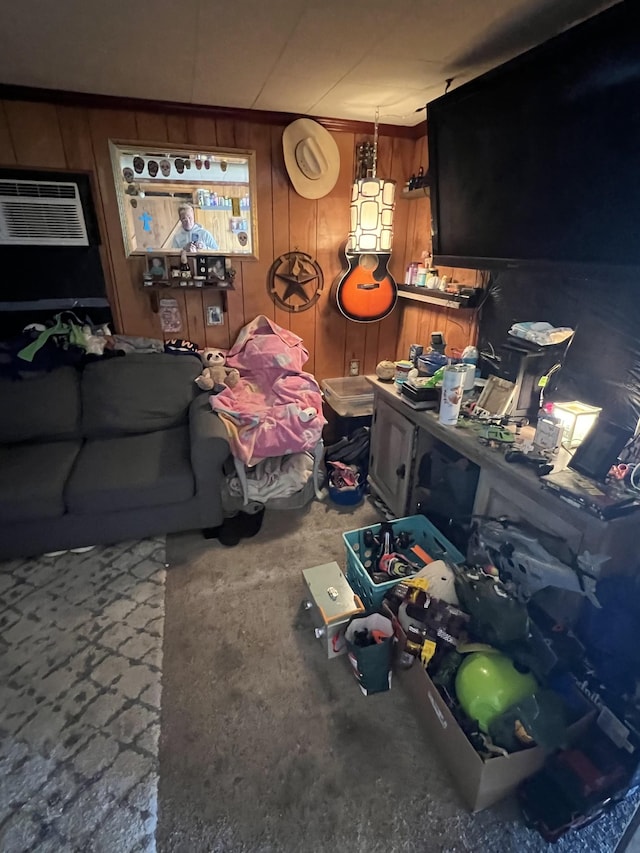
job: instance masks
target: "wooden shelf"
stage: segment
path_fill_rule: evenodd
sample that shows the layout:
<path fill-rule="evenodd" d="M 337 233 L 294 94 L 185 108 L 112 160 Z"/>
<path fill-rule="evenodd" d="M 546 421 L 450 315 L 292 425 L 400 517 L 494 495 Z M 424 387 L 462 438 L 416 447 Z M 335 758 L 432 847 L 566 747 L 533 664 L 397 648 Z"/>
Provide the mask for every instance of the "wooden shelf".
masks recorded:
<path fill-rule="evenodd" d="M 404 189 L 401 193 L 401 197 L 409 200 L 421 198 L 430 198 L 430 186 L 424 186 L 416 189 L 408 190 Z"/>
<path fill-rule="evenodd" d="M 467 309 L 476 307 L 476 300 L 472 297 L 465 297 L 458 294 L 422 287 L 404 284 L 398 284 L 398 297 L 420 302 L 438 305 L 439 307 L 453 309 Z"/>
<path fill-rule="evenodd" d="M 151 284 L 142 284 L 142 289 L 146 291 L 166 291 L 174 289 L 184 290 L 215 291 L 224 292 L 236 290 L 234 284 L 229 282 L 223 283 L 217 280 L 202 280 L 197 283 L 195 279 L 192 278 L 188 279 L 170 279 L 156 280 Z"/>

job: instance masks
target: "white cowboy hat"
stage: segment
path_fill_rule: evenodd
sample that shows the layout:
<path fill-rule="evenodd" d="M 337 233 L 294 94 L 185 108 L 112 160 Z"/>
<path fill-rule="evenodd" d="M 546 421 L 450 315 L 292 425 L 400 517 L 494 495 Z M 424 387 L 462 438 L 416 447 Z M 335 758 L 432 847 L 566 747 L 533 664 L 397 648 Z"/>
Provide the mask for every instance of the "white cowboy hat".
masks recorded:
<path fill-rule="evenodd" d="M 285 164 L 291 181 L 297 193 L 305 198 L 318 199 L 329 193 L 335 185 L 339 175 L 340 161 L 338 146 L 329 132 L 318 123 L 310 119 L 301 118 L 286 127 L 283 133 L 283 148 Z"/>

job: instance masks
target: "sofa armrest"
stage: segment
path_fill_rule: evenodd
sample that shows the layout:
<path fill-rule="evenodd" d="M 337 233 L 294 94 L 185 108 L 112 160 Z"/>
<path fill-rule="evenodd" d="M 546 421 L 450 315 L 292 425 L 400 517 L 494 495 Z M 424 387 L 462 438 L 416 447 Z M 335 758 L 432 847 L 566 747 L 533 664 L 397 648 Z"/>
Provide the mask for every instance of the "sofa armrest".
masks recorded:
<path fill-rule="evenodd" d="M 216 526 L 222 522 L 222 505 L 221 490 L 223 475 L 223 464 L 230 454 L 230 449 L 226 427 L 210 406 L 208 394 L 201 394 L 192 401 L 189 408 L 190 452 L 196 487 L 196 494 L 202 505 L 200 524 L 204 527 Z"/>

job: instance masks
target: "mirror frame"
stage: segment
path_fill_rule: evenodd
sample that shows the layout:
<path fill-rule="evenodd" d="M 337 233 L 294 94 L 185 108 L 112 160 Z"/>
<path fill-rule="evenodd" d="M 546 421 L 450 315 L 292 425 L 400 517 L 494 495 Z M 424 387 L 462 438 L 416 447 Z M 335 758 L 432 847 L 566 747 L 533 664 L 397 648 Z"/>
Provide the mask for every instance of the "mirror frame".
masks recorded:
<path fill-rule="evenodd" d="M 196 154 L 226 155 L 230 157 L 246 156 L 248 160 L 252 253 L 225 253 L 221 250 L 214 250 L 209 253 L 244 260 L 258 260 L 259 256 L 257 200 L 256 150 L 220 148 L 216 146 L 196 146 L 185 144 L 174 145 L 167 142 L 143 142 L 139 140 L 132 141 L 117 139 L 109 139 L 109 149 L 125 252 L 125 257 L 144 257 L 151 253 L 180 256 L 181 249 L 165 249 L 158 247 L 151 249 L 132 249 L 127 226 L 126 205 L 128 197 L 125 193 L 120 162 L 120 155 L 126 152 L 138 153 L 147 158 L 150 152 L 163 152 L 169 150 L 172 155 L 191 157 Z M 185 186 L 191 186 L 186 181 Z"/>

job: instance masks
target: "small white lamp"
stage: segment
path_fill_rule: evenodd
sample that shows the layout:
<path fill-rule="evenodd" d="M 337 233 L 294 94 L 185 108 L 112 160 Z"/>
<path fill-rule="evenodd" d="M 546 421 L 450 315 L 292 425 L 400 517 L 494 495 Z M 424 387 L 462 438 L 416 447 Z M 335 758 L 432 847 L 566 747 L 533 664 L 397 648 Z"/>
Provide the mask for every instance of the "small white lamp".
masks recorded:
<path fill-rule="evenodd" d="M 586 436 L 596 421 L 602 409 L 577 401 L 570 401 L 562 403 L 554 403 L 553 410 L 553 415 L 559 418 L 563 427 L 563 437 L 562 442 L 566 447 L 573 448 L 578 446 Z"/>
<path fill-rule="evenodd" d="M 354 253 L 390 253 L 392 248 L 394 200 L 395 196 L 395 181 L 374 177 L 369 177 L 355 181 L 352 191 L 351 212 L 351 225 L 347 250 Z"/>

